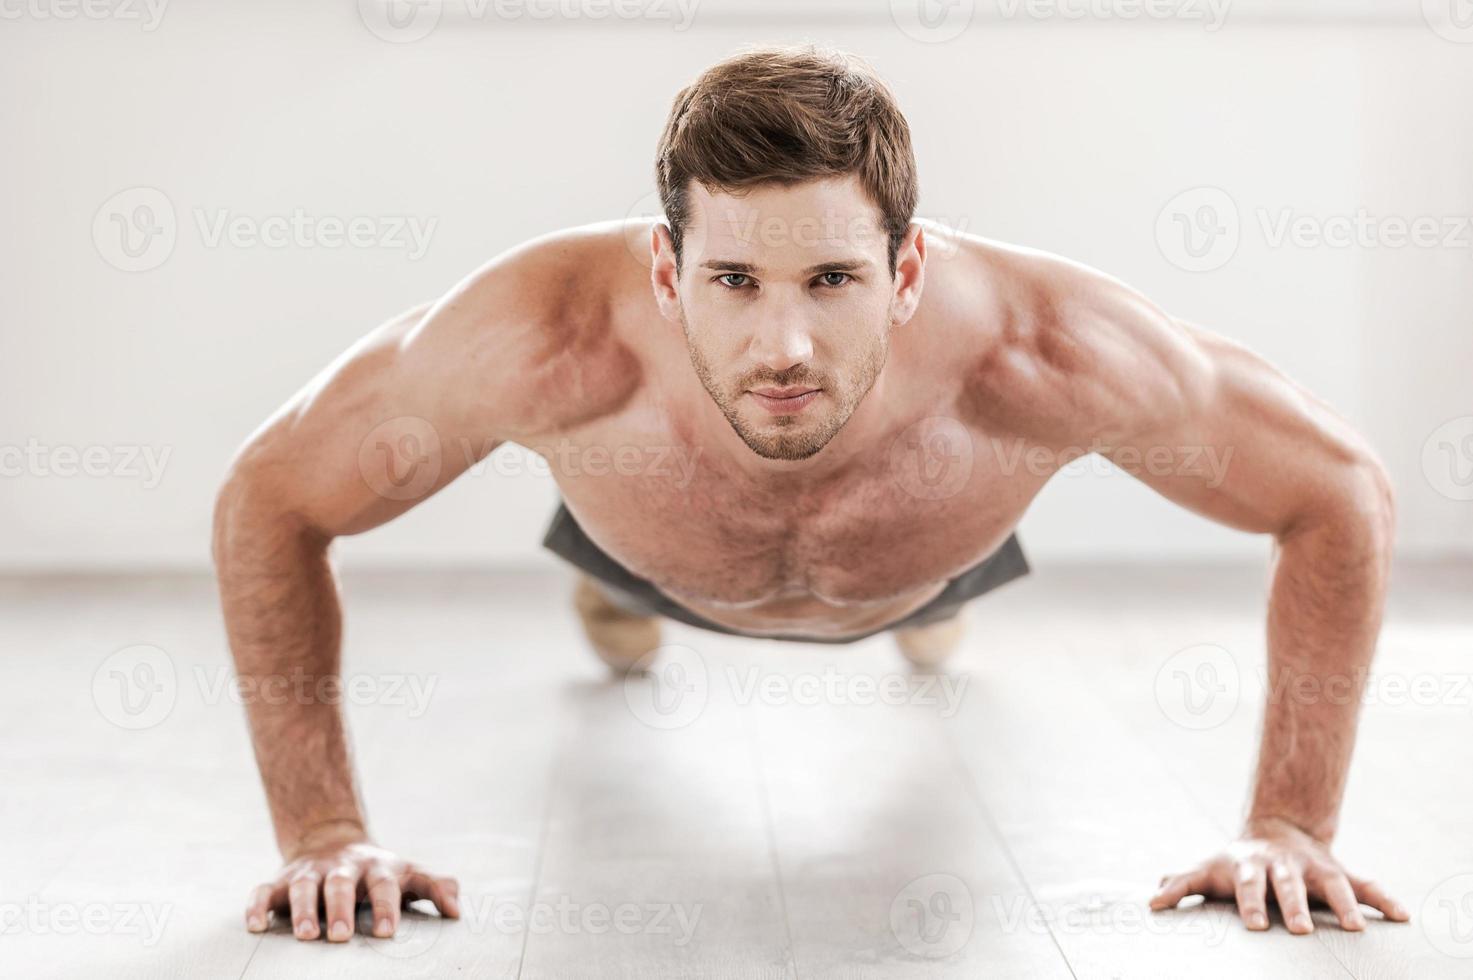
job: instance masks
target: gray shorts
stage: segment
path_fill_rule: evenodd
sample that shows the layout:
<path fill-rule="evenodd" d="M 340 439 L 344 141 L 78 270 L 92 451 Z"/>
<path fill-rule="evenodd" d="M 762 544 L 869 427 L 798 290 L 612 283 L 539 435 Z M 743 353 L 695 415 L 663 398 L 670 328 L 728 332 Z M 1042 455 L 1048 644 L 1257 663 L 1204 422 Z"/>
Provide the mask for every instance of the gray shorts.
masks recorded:
<path fill-rule="evenodd" d="M 950 580 L 943 591 L 931 601 L 895 622 L 860 635 L 843 639 L 819 639 L 803 636 L 752 634 L 722 626 L 685 608 L 661 592 L 653 583 L 630 572 L 590 540 L 561 500 L 541 545 L 599 581 L 612 601 L 633 615 L 660 615 L 679 622 L 720 633 L 804 642 L 831 643 L 851 643 L 886 630 L 936 623 L 953 617 L 967 601 L 1029 573 L 1030 569 L 1015 533 L 1010 535 L 992 554 Z"/>

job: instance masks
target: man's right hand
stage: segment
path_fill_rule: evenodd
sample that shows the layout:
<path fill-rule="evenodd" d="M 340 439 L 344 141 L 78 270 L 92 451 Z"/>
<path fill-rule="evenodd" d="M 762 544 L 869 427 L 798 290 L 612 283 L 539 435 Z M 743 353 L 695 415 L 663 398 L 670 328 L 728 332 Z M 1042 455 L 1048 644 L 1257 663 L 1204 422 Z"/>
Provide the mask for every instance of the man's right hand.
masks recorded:
<path fill-rule="evenodd" d="M 371 903 L 374 937 L 391 938 L 399 924 L 401 904 L 420 898 L 430 899 L 443 917 L 458 919 L 458 884 L 454 878 L 437 876 L 364 839 L 313 845 L 300 851 L 283 867 L 274 880 L 255 888 L 246 911 L 247 930 L 258 933 L 266 931 L 270 912 L 290 912 L 295 936 L 301 941 L 318 939 L 325 919 L 329 942 L 344 942 L 352 936 L 358 901 Z M 319 910 L 325 912 L 324 920 L 319 920 Z"/>

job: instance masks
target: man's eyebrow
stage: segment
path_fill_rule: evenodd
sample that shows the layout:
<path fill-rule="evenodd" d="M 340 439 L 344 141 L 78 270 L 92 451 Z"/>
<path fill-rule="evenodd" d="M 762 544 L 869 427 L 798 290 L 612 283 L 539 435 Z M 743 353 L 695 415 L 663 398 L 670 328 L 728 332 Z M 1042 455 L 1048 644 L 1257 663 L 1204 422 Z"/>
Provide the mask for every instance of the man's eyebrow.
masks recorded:
<path fill-rule="evenodd" d="M 829 261 L 812 266 L 803 271 L 805 275 L 817 275 L 832 272 L 851 272 L 867 269 L 873 264 L 867 259 Z M 756 274 L 761 270 L 755 265 L 747 262 L 710 259 L 701 263 L 699 267 L 742 274 Z"/>
<path fill-rule="evenodd" d="M 813 275 L 834 272 L 850 272 L 868 269 L 873 264 L 867 259 L 854 259 L 852 260 L 837 260 L 818 264 L 807 269 L 806 274 Z"/>
<path fill-rule="evenodd" d="M 745 274 L 752 274 L 758 271 L 757 267 L 750 263 L 735 261 L 729 261 L 712 259 L 702 262 L 700 267 L 715 270 L 725 270 Z"/>

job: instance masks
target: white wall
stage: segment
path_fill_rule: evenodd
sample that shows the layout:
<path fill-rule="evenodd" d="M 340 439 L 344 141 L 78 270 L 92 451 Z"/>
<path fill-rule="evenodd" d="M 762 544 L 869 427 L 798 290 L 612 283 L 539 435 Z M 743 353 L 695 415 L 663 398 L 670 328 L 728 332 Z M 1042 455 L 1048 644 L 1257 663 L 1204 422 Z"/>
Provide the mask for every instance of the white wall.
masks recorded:
<path fill-rule="evenodd" d="M 1240 4 L 1216 32 L 1194 24 L 1011 18 L 983 11 L 954 41 L 924 44 L 895 26 L 884 3 L 854 10 L 818 1 L 753 9 L 707 0 L 686 32 L 660 21 L 490 22 L 450 11 L 423 41 L 386 44 L 367 29 L 353 4 L 172 2 L 153 31 L 134 21 L 43 18 L 14 0 L 0 26 L 0 203 L 7 233 L 0 237 L 0 446 L 140 446 L 170 455 L 158 486 L 127 476 L 0 476 L 0 565 L 15 567 L 206 563 L 210 497 L 230 453 L 262 418 L 363 331 L 400 309 L 437 294 L 492 254 L 538 232 L 648 209 L 653 146 L 673 93 L 707 64 L 751 40 L 823 40 L 866 54 L 894 84 L 914 130 L 923 184 L 922 213 L 981 234 L 1060 251 L 1134 283 L 1172 312 L 1250 343 L 1331 403 L 1372 439 L 1393 471 L 1401 503 L 1401 554 L 1467 553 L 1473 545 L 1473 504 L 1439 494 L 1423 467 L 1422 445 L 1445 419 L 1473 415 L 1473 242 L 1450 248 L 1273 247 L 1260 229 L 1257 213 L 1469 216 L 1473 211 L 1473 132 L 1467 124 L 1473 45 L 1441 38 L 1414 13 L 1361 4 L 1362 18 L 1270 17 Z M 1119 474 L 1056 480 L 1023 526 L 1035 558 L 1263 555 L 1267 545 L 1179 512 Z M 549 480 L 486 474 L 466 479 L 394 525 L 348 543 L 348 553 L 378 559 L 517 561 L 532 557 L 554 497 Z M 378 248 L 209 247 L 196 223 L 199 210 L 259 217 L 302 210 L 311 216 L 402 215 L 438 222 L 423 258 Z M 1158 214 L 1177 193 L 1204 184 L 1226 190 L 1241 215 L 1241 242 L 1230 262 L 1211 272 L 1187 272 L 1168 262 L 1154 234 Z M 178 239 L 168 260 L 148 271 L 119 272 L 94 244 L 93 219 L 115 193 L 139 185 L 163 191 L 177 216 Z M 50 11 L 68 0 L 26 0 Z"/>

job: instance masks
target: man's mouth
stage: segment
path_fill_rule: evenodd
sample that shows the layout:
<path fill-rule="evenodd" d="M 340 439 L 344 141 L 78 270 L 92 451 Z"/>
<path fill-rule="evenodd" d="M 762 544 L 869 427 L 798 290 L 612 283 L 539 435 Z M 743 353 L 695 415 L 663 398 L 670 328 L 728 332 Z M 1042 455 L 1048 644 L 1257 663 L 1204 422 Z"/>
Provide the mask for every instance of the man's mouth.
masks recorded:
<path fill-rule="evenodd" d="M 821 394 L 823 389 L 800 385 L 785 387 L 769 387 L 750 389 L 747 393 L 765 410 L 774 414 L 791 414 L 801 411 Z"/>

